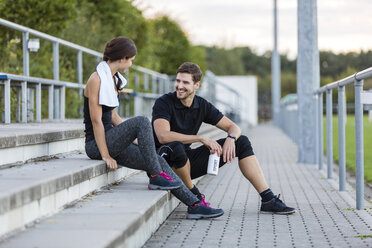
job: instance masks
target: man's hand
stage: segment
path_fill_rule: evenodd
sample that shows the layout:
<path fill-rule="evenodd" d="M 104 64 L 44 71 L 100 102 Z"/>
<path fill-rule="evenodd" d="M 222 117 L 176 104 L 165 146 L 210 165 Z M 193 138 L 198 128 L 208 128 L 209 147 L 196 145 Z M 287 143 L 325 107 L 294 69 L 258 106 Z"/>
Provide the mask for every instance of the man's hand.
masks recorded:
<path fill-rule="evenodd" d="M 223 158 L 223 162 L 227 163 L 231 163 L 235 157 L 235 140 L 231 138 L 226 138 L 225 142 L 222 149 Z"/>
<path fill-rule="evenodd" d="M 117 168 L 117 164 L 116 160 L 112 158 L 109 155 L 108 157 L 104 157 L 102 158 L 106 163 L 108 169 L 111 170 L 116 170 Z"/>
<path fill-rule="evenodd" d="M 222 152 L 222 149 L 219 143 L 214 140 L 209 138 L 203 137 L 201 140 L 201 141 L 211 152 L 211 154 L 215 154 L 213 153 L 217 152 L 218 156 L 221 156 Z"/>

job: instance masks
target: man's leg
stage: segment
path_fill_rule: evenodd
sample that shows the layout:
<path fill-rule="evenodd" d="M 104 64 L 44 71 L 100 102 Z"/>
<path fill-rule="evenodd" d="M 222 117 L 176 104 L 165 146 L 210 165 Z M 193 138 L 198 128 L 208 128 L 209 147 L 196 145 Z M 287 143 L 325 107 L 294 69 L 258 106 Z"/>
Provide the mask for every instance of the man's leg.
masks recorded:
<path fill-rule="evenodd" d="M 192 189 L 194 186 L 191 179 L 190 172 L 190 162 L 188 158 L 187 161 L 185 165 L 183 167 L 179 168 L 172 167 L 173 170 L 182 180 L 187 187 L 188 189 Z"/>
<path fill-rule="evenodd" d="M 188 153 L 192 149 L 186 151 L 184 145 L 180 142 L 177 141 L 162 145 L 158 150 L 158 154 L 165 159 L 172 168 L 175 173 L 180 177 L 188 189 L 197 196 L 199 200 L 204 201 L 203 195 L 199 191 L 196 186 L 192 183 L 190 174 L 190 161 L 188 157 Z M 208 154 L 209 157 L 209 152 L 207 148 L 206 151 Z M 192 157 L 194 158 L 194 153 L 191 153 Z M 196 153 L 199 154 L 199 152 Z M 197 150 L 199 149 L 194 149 Z"/>
<path fill-rule="evenodd" d="M 236 154 L 239 159 L 239 166 L 242 173 L 251 183 L 255 188 L 260 195 L 262 200 L 261 205 L 261 211 L 270 213 L 283 214 L 290 214 L 295 213 L 295 208 L 287 207 L 279 198 L 279 196 L 275 196 L 269 187 L 265 179 L 264 175 L 257 159 L 253 152 L 251 144 L 249 140 L 246 136 L 242 135 L 236 142 Z M 221 140 L 217 141 L 221 143 Z"/>
<path fill-rule="evenodd" d="M 193 184 L 191 180 L 190 173 L 190 163 L 185 150 L 184 145 L 180 142 L 176 141 L 166 144 L 162 145 L 158 150 L 158 154 L 166 160 L 176 174 L 181 178 L 184 183 L 189 189 L 193 189 Z"/>
<path fill-rule="evenodd" d="M 244 159 L 239 160 L 239 167 L 242 173 L 251 183 L 254 186 L 258 193 L 261 193 L 269 188 L 269 187 L 266 181 L 261 168 L 255 155 L 251 155 L 251 156 L 243 158 Z"/>
<path fill-rule="evenodd" d="M 172 142 L 161 146 L 158 150 L 158 152 L 161 156 L 159 161 L 162 166 L 167 174 L 172 175 L 173 172 L 169 172 L 168 167 L 169 169 L 168 163 L 172 168 L 172 169 L 183 181 L 186 186 L 180 187 L 182 188 L 176 190 L 172 190 L 173 194 L 180 199 L 185 198 L 191 199 L 190 194 L 193 196 L 193 201 L 198 198 L 197 202 L 191 205 L 188 205 L 188 210 L 187 218 L 193 219 L 208 218 L 214 218 L 223 215 L 224 211 L 221 209 L 217 209 L 211 208 L 209 204 L 205 203 L 204 198 L 200 198 L 195 192 L 196 187 L 192 183 L 190 175 L 190 164 L 186 154 L 185 149 L 183 144 L 179 142 Z"/>

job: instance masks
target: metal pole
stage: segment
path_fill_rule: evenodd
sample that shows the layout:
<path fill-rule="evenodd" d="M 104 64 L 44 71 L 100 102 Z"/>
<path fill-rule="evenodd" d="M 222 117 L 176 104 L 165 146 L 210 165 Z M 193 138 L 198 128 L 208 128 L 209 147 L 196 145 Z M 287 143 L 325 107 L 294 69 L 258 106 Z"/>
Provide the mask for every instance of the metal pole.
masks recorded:
<path fill-rule="evenodd" d="M 318 153 L 317 124 L 315 114 L 318 108 L 313 96 L 314 90 L 318 89 L 320 85 L 319 60 L 317 21 L 317 4 L 316 0 L 297 0 L 298 12 L 297 16 L 298 22 L 297 28 L 298 33 L 297 79 L 298 113 L 298 152 L 299 154 L 298 159 L 300 163 L 309 163 L 314 164 L 318 162 Z"/>
<path fill-rule="evenodd" d="M 341 191 L 345 191 L 346 179 L 346 172 L 345 151 L 345 119 L 344 112 L 345 104 L 344 106 L 345 92 L 345 88 L 345 86 L 338 87 L 338 126 L 339 148 L 339 190 Z"/>
<path fill-rule="evenodd" d="M 356 149 L 355 153 L 356 173 L 356 207 L 359 211 L 364 208 L 364 159 L 363 132 L 363 105 L 361 101 L 361 93 L 363 89 L 363 80 L 359 81 L 355 79 L 355 139 Z"/>
<path fill-rule="evenodd" d="M 277 50 L 277 35 L 278 37 L 277 30 L 277 2 L 278 1 L 274 0 L 274 48 L 272 54 L 272 59 L 271 63 L 272 69 L 271 68 L 272 74 L 272 83 L 271 87 L 272 95 L 272 107 L 273 121 L 275 125 L 279 125 L 279 114 L 280 116 L 279 109 L 279 103 L 281 94 L 280 89 L 280 57 Z"/>
<path fill-rule="evenodd" d="M 328 179 L 332 178 L 333 155 L 333 138 L 332 113 L 332 90 L 327 90 L 326 97 L 326 102 L 327 110 L 326 108 L 327 124 L 327 177 Z"/>
<path fill-rule="evenodd" d="M 322 170 L 323 168 L 323 129 L 323 95 L 324 94 L 320 93 L 318 99 L 318 105 L 319 109 L 318 112 L 319 116 L 318 120 L 319 128 L 318 126 L 319 136 L 319 170 Z"/>

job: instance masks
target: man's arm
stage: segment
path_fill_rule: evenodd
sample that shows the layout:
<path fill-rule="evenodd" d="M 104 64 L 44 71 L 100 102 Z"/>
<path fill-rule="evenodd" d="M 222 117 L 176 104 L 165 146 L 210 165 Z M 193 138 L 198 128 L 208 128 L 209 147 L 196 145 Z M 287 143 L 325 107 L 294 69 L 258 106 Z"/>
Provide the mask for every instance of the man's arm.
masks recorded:
<path fill-rule="evenodd" d="M 225 116 L 215 125 L 218 127 L 218 128 L 228 133 L 229 134 L 234 135 L 236 138 L 237 139 L 239 138 L 241 134 L 241 130 L 235 123 Z"/>
<path fill-rule="evenodd" d="M 176 132 L 170 130 L 170 125 L 169 121 L 165 119 L 160 118 L 155 120 L 153 124 L 155 133 L 160 143 L 163 144 L 169 143 L 174 141 L 178 141 L 184 144 L 190 144 L 196 142 L 200 142 L 207 146 L 211 151 L 211 153 L 218 152 L 219 155 L 222 154 L 222 149 L 220 145 L 215 141 L 206 137 L 199 135 L 187 135 Z"/>
<path fill-rule="evenodd" d="M 154 121 L 154 129 L 158 139 L 161 144 L 164 144 L 169 143 L 174 141 L 178 141 L 184 144 L 190 144 L 196 142 L 201 142 L 202 136 L 198 135 L 187 135 L 175 132 L 170 130 L 170 125 L 168 120 L 159 118 Z"/>
<path fill-rule="evenodd" d="M 231 135 L 234 135 L 237 139 L 240 137 L 241 133 L 241 129 L 232 121 L 228 118 L 224 116 L 216 125 L 217 127 Z M 222 151 L 223 157 L 223 161 L 229 163 L 235 158 L 235 140 L 231 138 L 227 137 L 223 146 Z"/>

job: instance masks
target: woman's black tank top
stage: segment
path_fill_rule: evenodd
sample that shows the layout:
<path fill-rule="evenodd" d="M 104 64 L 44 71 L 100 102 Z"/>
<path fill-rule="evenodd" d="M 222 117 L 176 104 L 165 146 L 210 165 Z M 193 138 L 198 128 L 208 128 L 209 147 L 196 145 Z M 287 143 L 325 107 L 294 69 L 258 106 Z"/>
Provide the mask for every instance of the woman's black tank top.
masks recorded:
<path fill-rule="evenodd" d="M 84 114 L 85 134 L 85 141 L 86 143 L 94 139 L 94 136 L 93 127 L 90 115 L 89 106 L 89 100 L 88 98 L 84 96 Z M 114 107 L 110 107 L 103 105 L 102 106 L 102 121 L 106 133 L 109 130 L 113 127 L 112 122 L 112 113 L 111 111 L 116 108 Z"/>

